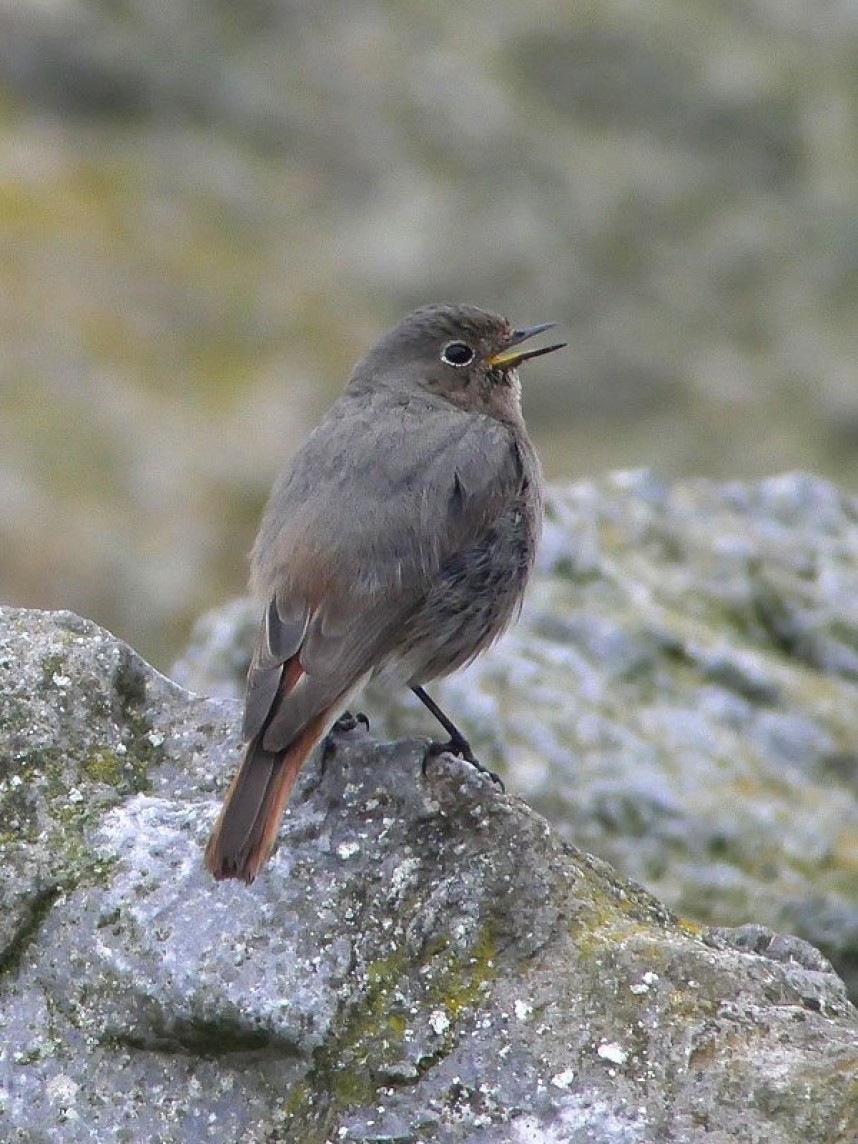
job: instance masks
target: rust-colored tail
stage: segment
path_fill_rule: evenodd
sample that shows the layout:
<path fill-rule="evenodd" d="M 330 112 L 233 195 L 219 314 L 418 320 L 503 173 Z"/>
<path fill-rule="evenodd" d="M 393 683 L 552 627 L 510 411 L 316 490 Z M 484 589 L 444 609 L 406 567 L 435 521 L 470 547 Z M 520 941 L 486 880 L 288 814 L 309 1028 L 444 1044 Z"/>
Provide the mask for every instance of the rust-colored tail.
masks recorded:
<path fill-rule="evenodd" d="M 217 880 L 232 878 L 252 882 L 272 850 L 287 801 L 303 764 L 327 730 L 331 720 L 328 708 L 312 719 L 285 749 L 271 752 L 262 745 L 262 732 L 249 742 L 240 767 L 231 784 L 207 847 L 205 857 L 206 866 Z"/>

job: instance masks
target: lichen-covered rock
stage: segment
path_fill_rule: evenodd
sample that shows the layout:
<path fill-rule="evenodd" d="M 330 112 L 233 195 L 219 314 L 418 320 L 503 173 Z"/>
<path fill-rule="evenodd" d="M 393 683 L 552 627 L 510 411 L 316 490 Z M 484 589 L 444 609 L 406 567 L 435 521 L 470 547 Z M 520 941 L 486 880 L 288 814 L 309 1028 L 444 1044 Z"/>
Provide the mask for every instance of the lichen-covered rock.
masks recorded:
<path fill-rule="evenodd" d="M 521 621 L 500 644 L 467 669 L 431 689 L 477 745 L 481 760 L 504 775 L 509 789 L 545 815 L 564 838 L 605 858 L 685 915 L 714 925 L 738 925 L 750 920 L 795 933 L 821 947 L 858 994 L 858 499 L 806 474 L 790 474 L 753 484 L 692 481 L 670 484 L 642 471 L 551 489 L 540 561 Z M 247 622 L 247 604 L 207 620 L 211 634 L 200 640 L 183 668 L 189 685 L 237 690 L 241 680 L 233 673 L 238 614 Z M 407 691 L 375 691 L 366 699 L 374 730 L 395 734 L 436 729 Z"/>
<path fill-rule="evenodd" d="M 708 931 L 677 919 L 640 887 L 564 842 L 539 815 L 463 763 L 442 755 L 421 772 L 425 744 L 417 740 L 378 745 L 360 728 L 334 737 L 306 769 L 282 829 L 280 848 L 255 885 L 211 882 L 201 864 L 202 847 L 235 754 L 238 707 L 228 700 L 200 700 L 169 683 L 108 634 L 74 617 L 0 610 L 0 752 L 4 915 L 19 918 L 3 935 L 0 1070 L 0 1137 L 32 1141 L 181 1141 L 398 1142 L 752 1142 L 844 1144 L 858 1135 L 858 1019 L 829 963 L 806 944 L 757 927 Z"/>

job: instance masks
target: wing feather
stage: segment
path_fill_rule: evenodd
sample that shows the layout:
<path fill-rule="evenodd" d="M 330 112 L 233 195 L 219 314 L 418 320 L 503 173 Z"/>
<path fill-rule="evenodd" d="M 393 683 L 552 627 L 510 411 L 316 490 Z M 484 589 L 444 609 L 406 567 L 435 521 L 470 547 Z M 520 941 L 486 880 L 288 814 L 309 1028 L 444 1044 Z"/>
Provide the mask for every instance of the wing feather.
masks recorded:
<path fill-rule="evenodd" d="M 320 710 L 373 669 L 395 648 L 398 631 L 437 585 L 443 570 L 457 553 L 473 547 L 521 489 L 522 472 L 513 429 L 499 421 L 420 396 L 392 403 L 389 393 L 366 394 L 361 405 L 345 394 L 307 441 L 273 491 L 253 556 L 253 582 L 269 599 L 248 679 L 245 733 L 249 738 L 262 732 L 265 750 L 282 749 Z M 300 677 L 293 675 L 284 689 L 282 665 L 294 657 L 300 666 Z M 349 414 L 349 432 L 344 444 L 343 416 Z"/>

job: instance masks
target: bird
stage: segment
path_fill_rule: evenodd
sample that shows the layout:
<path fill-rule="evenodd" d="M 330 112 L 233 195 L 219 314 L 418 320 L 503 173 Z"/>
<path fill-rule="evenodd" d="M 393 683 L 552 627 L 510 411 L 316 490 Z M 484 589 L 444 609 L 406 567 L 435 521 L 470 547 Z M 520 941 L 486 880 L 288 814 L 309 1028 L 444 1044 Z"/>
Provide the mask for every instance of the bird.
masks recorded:
<path fill-rule="evenodd" d="M 271 854 L 290 793 L 306 760 L 372 675 L 409 687 L 441 723 L 451 739 L 430 749 L 449 751 L 479 765 L 465 737 L 423 687 L 465 666 L 495 641 L 518 613 L 533 563 L 542 521 L 541 467 L 523 421 L 519 365 L 562 348 L 565 342 L 529 349 L 524 344 L 556 323 L 516 327 L 502 317 L 472 305 L 435 303 L 407 314 L 358 361 L 343 391 L 275 481 L 251 555 L 251 588 L 262 604 L 260 628 L 248 671 L 243 726 L 244 756 L 227 792 L 205 852 L 205 864 L 214 878 L 253 881 Z"/>

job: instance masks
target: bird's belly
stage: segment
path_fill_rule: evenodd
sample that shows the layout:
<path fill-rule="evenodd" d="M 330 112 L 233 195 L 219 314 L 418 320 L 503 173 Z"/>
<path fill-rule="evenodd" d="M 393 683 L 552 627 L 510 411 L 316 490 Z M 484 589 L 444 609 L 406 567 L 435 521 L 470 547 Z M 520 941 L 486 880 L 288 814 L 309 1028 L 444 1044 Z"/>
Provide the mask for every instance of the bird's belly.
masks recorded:
<path fill-rule="evenodd" d="M 385 675 L 390 672 L 414 685 L 448 674 L 473 659 L 502 633 L 518 611 L 533 563 L 537 531 L 534 521 L 518 505 L 503 516 L 470 547 L 456 554 L 446 562 L 428 593 L 404 624 L 395 651 L 385 665 Z"/>

